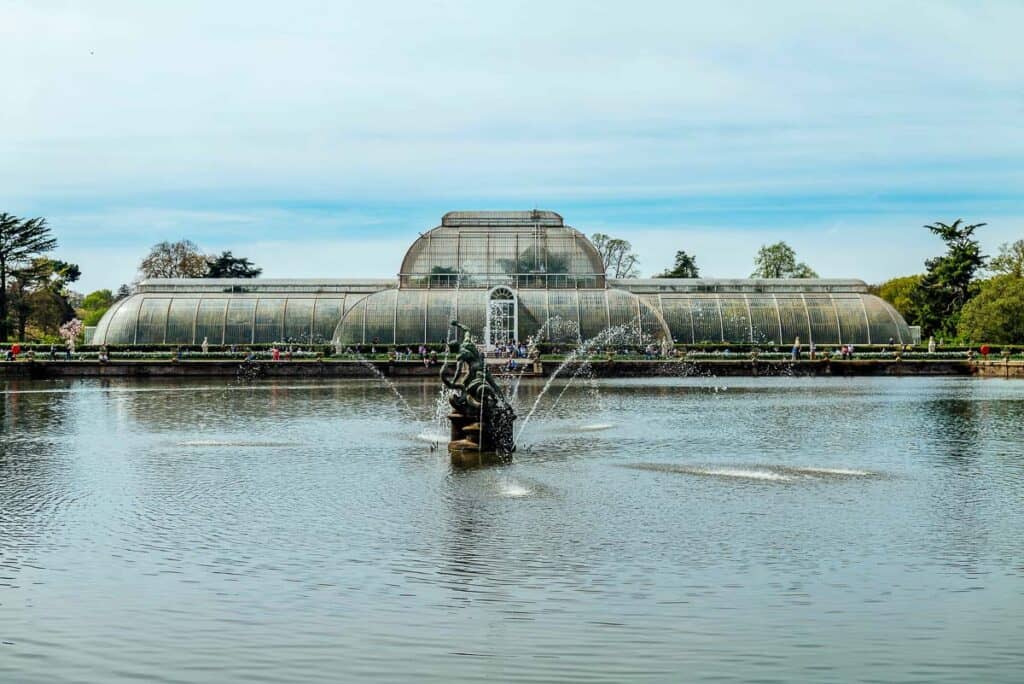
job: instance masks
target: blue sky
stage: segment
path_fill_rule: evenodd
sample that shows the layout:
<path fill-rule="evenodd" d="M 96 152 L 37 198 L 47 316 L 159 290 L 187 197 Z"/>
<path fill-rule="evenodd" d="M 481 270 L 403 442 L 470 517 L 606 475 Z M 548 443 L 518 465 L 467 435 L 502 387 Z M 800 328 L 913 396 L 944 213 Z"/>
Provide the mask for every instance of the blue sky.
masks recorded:
<path fill-rule="evenodd" d="M 82 264 L 82 291 L 128 282 L 150 244 L 189 237 L 209 252 L 230 249 L 263 265 L 267 277 L 382 277 L 394 275 L 406 246 L 449 209 L 548 208 L 585 232 L 604 231 L 633 241 L 647 275 L 668 267 L 677 248 L 692 252 L 706 276 L 746 277 L 758 246 L 784 238 L 823 276 L 876 280 L 920 270 L 921 261 L 941 249 L 921 224 L 959 218 L 990 223 L 980 235 L 987 250 L 1024 235 L 1024 3 L 556 2 L 169 2 L 0 0 L 0 211 L 48 217 L 61 243 L 58 256 Z"/>

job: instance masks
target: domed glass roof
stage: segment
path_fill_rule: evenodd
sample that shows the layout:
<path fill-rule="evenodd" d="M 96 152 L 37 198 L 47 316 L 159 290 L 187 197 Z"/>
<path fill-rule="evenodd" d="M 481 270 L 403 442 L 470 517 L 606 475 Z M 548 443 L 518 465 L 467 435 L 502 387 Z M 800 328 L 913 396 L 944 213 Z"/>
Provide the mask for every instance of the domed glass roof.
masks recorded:
<path fill-rule="evenodd" d="M 408 251 L 401 267 L 400 284 L 401 288 L 488 288 L 500 285 L 522 288 L 605 288 L 605 276 L 601 258 L 593 244 L 580 232 L 564 224 L 562 217 L 553 211 L 450 212 L 444 215 L 441 225 L 421 235 Z"/>

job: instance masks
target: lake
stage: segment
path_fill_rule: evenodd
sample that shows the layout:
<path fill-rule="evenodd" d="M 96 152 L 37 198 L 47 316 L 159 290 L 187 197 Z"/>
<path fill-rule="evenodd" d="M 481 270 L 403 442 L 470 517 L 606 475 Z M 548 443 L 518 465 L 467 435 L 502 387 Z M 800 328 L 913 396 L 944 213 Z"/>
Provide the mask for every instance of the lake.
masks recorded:
<path fill-rule="evenodd" d="M 333 682 L 337 681 L 846 682 L 1024 682 L 1024 382 L 965 378 L 681 378 L 558 382 L 541 396 L 542 382 L 526 381 L 516 389 L 520 416 L 541 398 L 512 465 L 453 472 L 444 448 L 428 441 L 440 428 L 437 383 L 410 381 L 396 385 L 407 408 L 379 381 L 240 383 L 225 381 L 0 381 L 0 682 Z"/>

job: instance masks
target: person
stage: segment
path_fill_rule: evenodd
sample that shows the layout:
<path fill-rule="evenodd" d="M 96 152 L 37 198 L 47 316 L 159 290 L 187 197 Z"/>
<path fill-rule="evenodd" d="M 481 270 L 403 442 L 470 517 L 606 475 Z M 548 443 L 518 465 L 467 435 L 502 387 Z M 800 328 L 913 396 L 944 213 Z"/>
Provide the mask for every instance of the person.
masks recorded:
<path fill-rule="evenodd" d="M 816 358 L 816 343 L 812 340 L 809 345 L 809 357 L 812 361 Z"/>
<path fill-rule="evenodd" d="M 16 360 L 18 356 L 21 352 L 20 344 L 16 343 L 11 346 L 11 353 L 15 359 L 11 360 Z"/>
<path fill-rule="evenodd" d="M 69 343 L 65 348 L 65 360 L 67 361 L 71 361 L 72 359 L 72 355 L 70 341 Z"/>
<path fill-rule="evenodd" d="M 52 361 L 56 361 L 56 347 L 53 343 L 52 345 L 51 343 L 49 351 L 50 360 Z"/>
<path fill-rule="evenodd" d="M 848 359 L 852 361 L 854 354 L 854 345 L 850 343 L 847 347 Z"/>
<path fill-rule="evenodd" d="M 255 351 L 250 348 L 244 360 L 246 362 L 254 362 L 256 359 L 256 355 Z"/>
<path fill-rule="evenodd" d="M 287 361 L 291 361 L 293 357 L 293 349 L 290 345 L 286 351 L 285 356 L 285 360 Z"/>
<path fill-rule="evenodd" d="M 791 352 L 791 357 L 794 361 L 800 358 L 801 345 L 800 338 L 796 337 L 794 341 L 793 346 Z"/>
<path fill-rule="evenodd" d="M 934 336 L 930 336 L 928 343 L 928 354 L 934 354 L 936 350 L 936 345 Z"/>
<path fill-rule="evenodd" d="M 272 359 L 275 361 L 279 361 L 281 357 L 280 350 L 274 345 L 271 350 Z"/>
<path fill-rule="evenodd" d="M 204 337 L 201 344 L 201 349 L 204 356 L 209 353 L 209 347 L 208 338 Z"/>

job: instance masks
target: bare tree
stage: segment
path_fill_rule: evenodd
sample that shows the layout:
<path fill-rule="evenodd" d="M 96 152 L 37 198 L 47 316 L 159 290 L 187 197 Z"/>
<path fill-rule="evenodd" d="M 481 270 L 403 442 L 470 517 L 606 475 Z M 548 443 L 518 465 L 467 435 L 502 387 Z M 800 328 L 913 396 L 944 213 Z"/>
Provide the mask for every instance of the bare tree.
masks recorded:
<path fill-rule="evenodd" d="M 165 241 L 153 246 L 148 254 L 138 267 L 144 278 L 199 278 L 205 275 L 208 269 L 207 259 L 199 250 L 196 244 L 188 240 L 182 240 L 174 243 Z"/>
<path fill-rule="evenodd" d="M 626 240 L 614 238 L 602 233 L 597 233 L 591 236 L 591 241 L 599 252 L 605 272 L 608 277 L 619 279 L 628 278 L 635 278 L 639 276 L 639 258 L 632 250 L 632 244 Z"/>

